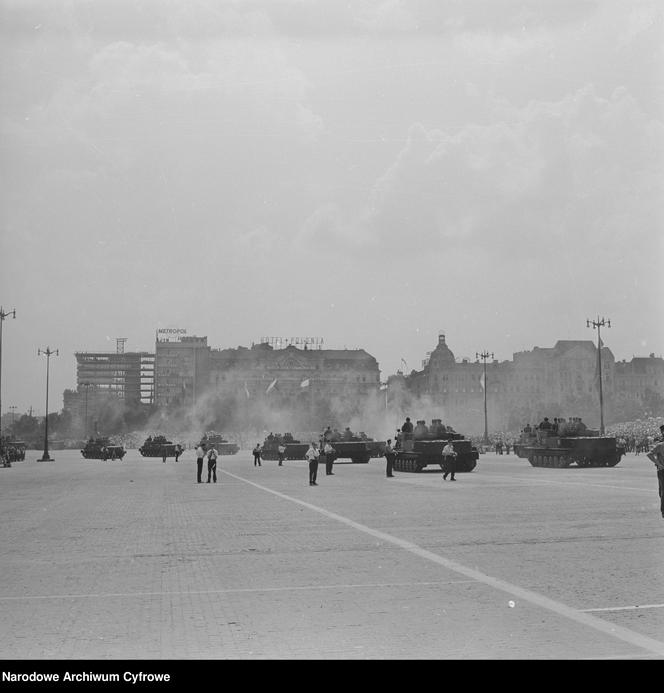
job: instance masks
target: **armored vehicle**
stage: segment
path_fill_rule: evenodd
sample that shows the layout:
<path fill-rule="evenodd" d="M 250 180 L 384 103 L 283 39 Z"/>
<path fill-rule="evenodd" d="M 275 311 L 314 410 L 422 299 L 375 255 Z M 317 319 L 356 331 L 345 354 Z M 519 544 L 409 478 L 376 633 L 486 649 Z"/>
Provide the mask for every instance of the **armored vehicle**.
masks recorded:
<path fill-rule="evenodd" d="M 515 452 L 519 457 L 527 459 L 532 466 L 537 467 L 565 468 L 574 464 L 578 467 L 612 467 L 617 465 L 625 452 L 625 447 L 618 444 L 615 437 L 602 436 L 595 430 L 576 431 L 563 429 L 559 433 L 551 430 L 538 430 L 527 433 L 522 433 L 518 443 L 514 447 Z"/>
<path fill-rule="evenodd" d="M 451 443 L 457 455 L 456 460 L 456 472 L 471 472 L 476 467 L 479 456 L 477 448 L 461 434 L 456 433 L 451 427 L 443 425 L 441 419 L 433 419 L 430 426 L 426 426 L 425 420 L 418 420 L 412 434 L 400 434 L 395 451 L 396 455 L 393 467 L 394 471 L 409 472 L 419 472 L 429 465 L 443 466 L 442 450 L 447 443 Z"/>
<path fill-rule="evenodd" d="M 284 459 L 289 460 L 304 460 L 309 445 L 293 438 L 292 434 L 288 432 L 282 435 L 280 434 L 271 434 L 266 438 L 261 447 L 261 458 L 264 460 L 279 460 L 278 448 L 282 444 L 285 448 Z"/>
<path fill-rule="evenodd" d="M 182 451 L 182 447 L 168 440 L 163 435 L 153 436 L 148 437 L 139 450 L 140 454 L 144 457 L 179 457 Z"/>
<path fill-rule="evenodd" d="M 232 455 L 237 453 L 240 449 L 238 445 L 230 442 L 220 434 L 211 431 L 203 435 L 200 444 L 205 445 L 208 450 L 212 446 L 217 450 L 220 455 Z"/>
<path fill-rule="evenodd" d="M 113 444 L 106 436 L 101 438 L 89 439 L 81 451 L 83 458 L 88 459 L 113 460 L 117 459 L 122 460 L 126 452 L 122 446 Z"/>
<path fill-rule="evenodd" d="M 385 443 L 376 441 L 368 436 L 363 432 L 355 434 L 348 427 L 341 433 L 336 431 L 325 430 L 321 436 L 324 441 L 329 442 L 335 451 L 335 460 L 342 459 L 350 459 L 352 463 L 361 464 L 368 463 L 372 457 L 379 457 L 383 454 Z"/>

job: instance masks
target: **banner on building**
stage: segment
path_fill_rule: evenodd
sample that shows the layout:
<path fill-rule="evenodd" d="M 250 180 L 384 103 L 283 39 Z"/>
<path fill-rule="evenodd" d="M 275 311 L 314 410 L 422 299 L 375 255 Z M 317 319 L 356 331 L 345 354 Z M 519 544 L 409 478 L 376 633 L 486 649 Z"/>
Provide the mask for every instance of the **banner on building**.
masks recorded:
<path fill-rule="evenodd" d="M 275 386 L 277 382 L 278 379 L 274 379 L 267 388 L 266 390 L 266 394 L 270 392 Z"/>
<path fill-rule="evenodd" d="M 305 379 L 300 383 L 300 387 L 303 388 L 305 388 L 309 386 L 310 382 L 310 379 Z"/>

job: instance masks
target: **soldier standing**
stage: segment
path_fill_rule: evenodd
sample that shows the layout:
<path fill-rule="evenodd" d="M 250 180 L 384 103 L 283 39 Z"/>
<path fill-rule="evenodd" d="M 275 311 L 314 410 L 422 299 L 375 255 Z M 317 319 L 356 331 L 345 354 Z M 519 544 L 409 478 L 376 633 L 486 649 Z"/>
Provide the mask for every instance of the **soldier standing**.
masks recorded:
<path fill-rule="evenodd" d="M 323 454 L 325 455 L 326 471 L 326 475 L 334 475 L 334 472 L 332 471 L 335 457 L 335 451 L 329 442 L 325 442 L 323 449 Z"/>
<path fill-rule="evenodd" d="M 653 449 L 647 453 L 647 457 L 654 463 L 657 471 L 659 498 L 660 496 L 660 509 L 663 519 L 664 517 L 664 424 L 660 428 L 661 436 Z"/>
<path fill-rule="evenodd" d="M 384 455 L 386 459 L 386 477 L 393 477 L 393 465 L 395 460 L 396 454 L 391 444 L 391 439 L 387 439 L 385 447 Z"/>

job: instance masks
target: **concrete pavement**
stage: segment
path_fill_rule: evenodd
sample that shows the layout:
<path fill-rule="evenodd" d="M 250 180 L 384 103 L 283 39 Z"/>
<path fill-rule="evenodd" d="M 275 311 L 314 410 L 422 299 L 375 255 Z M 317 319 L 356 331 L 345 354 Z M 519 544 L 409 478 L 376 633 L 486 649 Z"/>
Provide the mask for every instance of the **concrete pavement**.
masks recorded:
<path fill-rule="evenodd" d="M 52 451 L 55 462 L 37 462 L 40 451 L 29 451 L 25 461 L 0 471 L 1 658 L 6 659 L 318 659 L 505 659 L 662 658 L 664 654 L 664 531 L 653 464 L 644 456 L 629 455 L 611 469 L 536 469 L 515 456 L 481 455 L 476 471 L 446 483 L 438 469 L 386 479 L 384 459 L 364 465 L 335 464 L 335 476 L 328 477 L 320 467 L 317 487 L 309 487 L 306 462 L 265 462 L 255 469 L 250 450 L 219 458 L 217 484 L 197 484 L 194 454 L 189 450 L 178 463 L 143 457 L 131 449 L 122 462 L 84 460 L 78 451 Z"/>

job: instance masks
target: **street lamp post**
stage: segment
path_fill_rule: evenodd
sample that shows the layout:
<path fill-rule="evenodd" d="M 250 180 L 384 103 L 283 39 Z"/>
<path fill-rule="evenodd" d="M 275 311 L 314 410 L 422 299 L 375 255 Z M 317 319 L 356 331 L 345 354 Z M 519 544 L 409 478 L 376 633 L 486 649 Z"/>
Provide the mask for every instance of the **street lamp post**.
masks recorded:
<path fill-rule="evenodd" d="M 48 401 L 49 379 L 49 375 L 50 359 L 51 355 L 59 355 L 59 350 L 52 350 L 48 346 L 46 350 L 38 349 L 38 355 L 46 355 L 47 359 L 46 384 L 46 398 L 45 421 L 44 449 L 42 458 L 37 461 L 53 461 L 53 459 L 49 457 L 48 444 Z"/>
<path fill-rule="evenodd" d="M 1 306 L 0 308 L 0 450 L 1 448 L 1 442 L 2 438 L 1 423 L 2 408 L 1 403 L 1 393 L 2 389 L 1 387 L 2 365 L 2 328 L 5 318 L 11 315 L 15 320 L 16 314 L 15 316 L 16 311 L 14 310 L 5 312 Z"/>
<path fill-rule="evenodd" d="M 599 315 L 596 320 L 587 320 L 587 328 L 591 327 L 597 329 L 598 333 L 598 367 L 599 389 L 600 411 L 600 435 L 604 435 L 605 433 L 603 409 L 603 392 L 602 373 L 601 350 L 602 342 L 601 344 L 600 328 L 604 326 L 611 328 L 610 320 L 606 320 L 603 316 L 600 320 Z"/>
<path fill-rule="evenodd" d="M 85 409 L 84 432 L 84 437 L 87 442 L 88 432 L 88 393 L 89 389 L 93 384 L 89 382 L 85 382 L 81 384 L 85 387 Z"/>
<path fill-rule="evenodd" d="M 483 381 L 484 401 L 484 419 L 485 425 L 483 442 L 488 445 L 489 441 L 488 430 L 487 401 L 487 381 L 486 360 L 489 358 L 493 359 L 494 355 L 484 350 L 482 353 L 476 353 L 476 359 L 482 358 L 483 362 L 483 375 L 484 383 Z"/>

